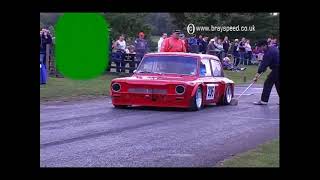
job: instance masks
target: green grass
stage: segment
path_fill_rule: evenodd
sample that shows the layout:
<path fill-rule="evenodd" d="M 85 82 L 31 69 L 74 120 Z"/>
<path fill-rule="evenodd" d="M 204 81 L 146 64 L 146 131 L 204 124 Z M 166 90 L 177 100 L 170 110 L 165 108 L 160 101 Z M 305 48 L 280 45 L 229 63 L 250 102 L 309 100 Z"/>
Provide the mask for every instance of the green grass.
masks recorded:
<path fill-rule="evenodd" d="M 110 83 L 113 78 L 120 77 L 118 76 L 109 74 L 90 80 L 73 80 L 66 78 L 49 78 L 48 83 L 44 85 L 40 85 L 40 101 L 59 100 L 73 99 L 86 98 L 100 96 L 104 96 L 109 94 L 109 87 Z"/>
<path fill-rule="evenodd" d="M 255 75 L 257 71 L 258 67 L 259 66 L 253 65 L 249 65 L 247 66 L 243 66 L 248 68 L 244 71 L 234 72 L 226 70 L 224 70 L 224 72 L 225 76 L 234 81 L 236 84 L 251 83 L 251 82 Z M 257 82 L 257 84 L 262 84 L 266 78 L 270 71 L 270 69 L 268 69 L 259 79 Z"/>
<path fill-rule="evenodd" d="M 225 160 L 222 162 L 218 163 L 218 167 L 279 167 L 279 140 L 278 138 L 274 140 L 273 140 L 262 145 L 261 145 L 255 149 L 244 153 L 239 154 L 234 157 L 230 159 Z"/>

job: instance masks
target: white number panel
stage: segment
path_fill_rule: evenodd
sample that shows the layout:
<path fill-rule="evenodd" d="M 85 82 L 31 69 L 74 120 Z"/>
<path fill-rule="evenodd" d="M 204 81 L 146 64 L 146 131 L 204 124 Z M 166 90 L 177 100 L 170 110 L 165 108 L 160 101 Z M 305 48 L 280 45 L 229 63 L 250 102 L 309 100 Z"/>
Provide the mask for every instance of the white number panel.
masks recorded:
<path fill-rule="evenodd" d="M 207 84 L 207 93 L 206 100 L 213 100 L 215 95 L 215 89 L 217 85 L 215 84 Z"/>

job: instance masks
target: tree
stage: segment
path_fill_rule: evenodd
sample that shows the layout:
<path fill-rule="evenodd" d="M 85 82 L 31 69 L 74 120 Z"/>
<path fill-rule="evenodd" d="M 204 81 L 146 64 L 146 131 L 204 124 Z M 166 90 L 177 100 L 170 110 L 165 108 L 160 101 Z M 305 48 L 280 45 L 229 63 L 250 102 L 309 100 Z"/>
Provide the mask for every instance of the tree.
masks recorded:
<path fill-rule="evenodd" d="M 41 27 L 45 27 L 54 26 L 56 23 L 58 19 L 62 14 L 63 13 L 40 13 L 40 25 Z"/>
<path fill-rule="evenodd" d="M 173 19 L 170 15 L 169 13 L 148 13 L 146 17 L 146 23 L 150 25 L 152 29 L 151 32 L 151 34 L 155 36 L 159 36 L 163 33 L 168 33 L 172 32 L 172 30 L 176 29 L 176 26 L 172 23 Z"/>
<path fill-rule="evenodd" d="M 145 23 L 145 21 L 147 13 L 105 13 L 105 16 L 107 21 L 110 25 L 111 29 L 111 31 L 110 35 L 112 39 L 116 39 L 120 36 L 119 35 L 123 34 L 128 38 L 127 41 L 131 41 L 137 37 L 139 32 L 142 31 L 145 33 L 147 39 L 151 35 L 151 31 L 152 29 L 150 25 Z"/>

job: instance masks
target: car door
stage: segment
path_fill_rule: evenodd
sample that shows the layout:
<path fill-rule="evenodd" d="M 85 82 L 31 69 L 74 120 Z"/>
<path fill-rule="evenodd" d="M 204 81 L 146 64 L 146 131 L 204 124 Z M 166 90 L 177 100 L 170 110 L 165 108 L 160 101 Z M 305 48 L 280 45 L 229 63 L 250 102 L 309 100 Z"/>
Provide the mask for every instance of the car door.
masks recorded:
<path fill-rule="evenodd" d="M 200 69 L 200 78 L 205 87 L 204 88 L 203 93 L 204 95 L 205 103 L 215 103 L 217 100 L 216 88 L 218 85 L 215 81 L 214 77 L 213 76 L 212 66 L 210 60 L 211 59 L 204 58 L 202 60 L 201 58 Z"/>
<path fill-rule="evenodd" d="M 212 81 L 216 84 L 215 91 L 215 103 L 219 101 L 223 95 L 224 93 L 224 87 L 225 87 L 223 83 L 222 82 L 223 77 L 224 79 L 223 69 L 221 64 L 219 60 L 217 59 L 210 59 L 210 61 L 212 72 Z"/>

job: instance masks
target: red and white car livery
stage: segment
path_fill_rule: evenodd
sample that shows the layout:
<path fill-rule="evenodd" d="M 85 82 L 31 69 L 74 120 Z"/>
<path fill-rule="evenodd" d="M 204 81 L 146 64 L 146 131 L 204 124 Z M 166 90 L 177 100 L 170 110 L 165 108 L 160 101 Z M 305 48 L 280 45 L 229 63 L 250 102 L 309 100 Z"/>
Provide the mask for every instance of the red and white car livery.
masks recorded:
<path fill-rule="evenodd" d="M 219 59 L 216 56 L 204 54 L 182 53 L 172 53 L 165 52 L 161 53 L 152 53 L 146 54 L 137 69 L 131 77 L 117 78 L 112 80 L 110 87 L 110 94 L 112 98 L 112 103 L 116 108 L 120 108 L 134 105 L 143 106 L 170 107 L 187 108 L 191 110 L 200 110 L 204 105 L 213 104 L 213 103 L 217 104 L 226 105 L 230 103 L 234 95 L 234 82 L 224 76 L 223 69 Z"/>

